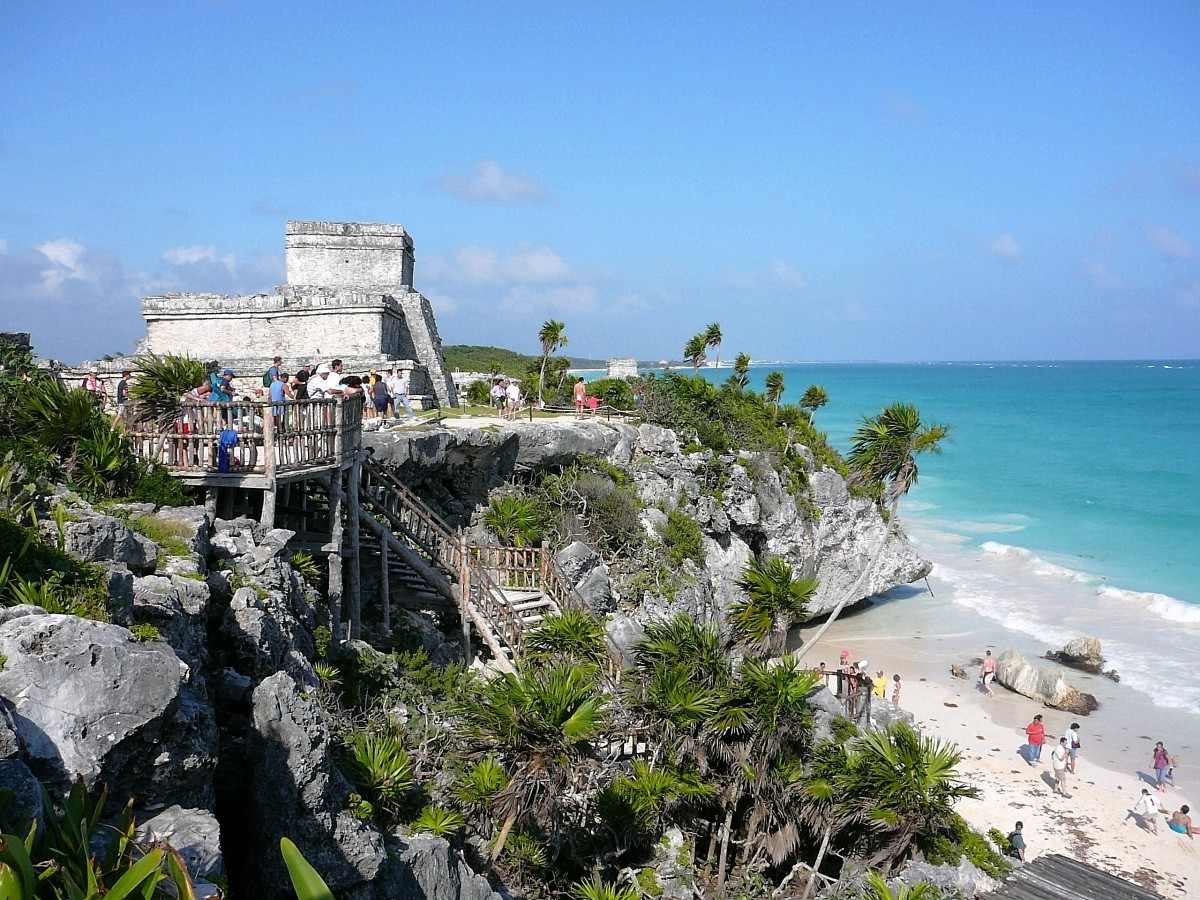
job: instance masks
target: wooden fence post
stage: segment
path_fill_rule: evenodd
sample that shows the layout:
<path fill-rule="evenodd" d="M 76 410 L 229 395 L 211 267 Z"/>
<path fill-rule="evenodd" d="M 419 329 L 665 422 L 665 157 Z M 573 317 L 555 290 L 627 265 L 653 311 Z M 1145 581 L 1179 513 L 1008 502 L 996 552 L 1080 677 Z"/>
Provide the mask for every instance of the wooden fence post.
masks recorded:
<path fill-rule="evenodd" d="M 380 536 L 381 582 L 380 594 L 382 605 L 382 622 L 385 639 L 391 638 L 390 608 L 389 547 L 386 537 Z"/>
<path fill-rule="evenodd" d="M 457 538 L 459 546 L 459 559 L 460 616 L 464 657 L 464 664 L 470 666 L 473 659 L 471 647 L 470 619 L 467 609 L 470 597 L 471 581 L 471 570 L 469 561 L 467 545 L 460 528 Z"/>
<path fill-rule="evenodd" d="M 263 413 L 263 436 L 264 470 L 266 486 L 263 492 L 263 500 L 260 522 L 264 529 L 272 529 L 275 525 L 276 489 L 275 479 L 276 469 L 273 407 L 265 406 L 261 408 Z M 253 414 L 253 407 L 251 407 L 251 418 Z"/>
<path fill-rule="evenodd" d="M 351 640 L 361 639 L 361 581 L 360 558 L 360 493 L 361 463 L 359 455 L 356 450 L 353 454 L 349 472 L 349 492 L 347 516 L 349 525 L 349 555 L 350 559 L 349 598 L 350 633 Z"/>
<path fill-rule="evenodd" d="M 328 557 L 328 600 L 333 648 L 339 647 L 341 642 L 341 608 L 343 588 L 342 548 L 343 528 L 342 518 L 343 506 L 340 468 L 335 468 L 329 475 L 329 513 L 331 534 Z"/>

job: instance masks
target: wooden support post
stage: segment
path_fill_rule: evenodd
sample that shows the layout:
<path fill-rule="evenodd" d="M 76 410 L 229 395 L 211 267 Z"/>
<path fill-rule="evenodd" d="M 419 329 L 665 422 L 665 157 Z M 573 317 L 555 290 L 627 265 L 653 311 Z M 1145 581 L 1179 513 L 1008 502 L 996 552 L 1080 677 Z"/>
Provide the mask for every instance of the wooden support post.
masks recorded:
<path fill-rule="evenodd" d="M 460 528 L 457 538 L 459 543 L 459 607 L 464 657 L 464 664 L 470 666 L 474 658 L 471 647 L 470 619 L 467 608 L 470 596 L 471 574 L 466 543 Z"/>
<path fill-rule="evenodd" d="M 342 544 L 343 536 L 343 525 L 342 521 L 343 503 L 340 469 L 336 469 L 330 473 L 329 486 L 329 511 L 331 531 L 328 556 L 328 599 L 333 647 L 339 647 L 341 642 L 341 609 L 343 590 Z"/>
<path fill-rule="evenodd" d="M 219 488 L 215 487 L 207 487 L 205 493 L 205 508 L 207 513 L 211 519 L 215 520 L 217 516 L 219 492 Z"/>
<path fill-rule="evenodd" d="M 275 520 L 276 492 L 275 476 L 276 464 L 275 456 L 274 421 L 273 407 L 265 406 L 262 409 L 264 472 L 267 486 L 263 492 L 263 499 L 260 523 L 266 529 L 274 528 Z"/>
<path fill-rule="evenodd" d="M 348 551 L 350 566 L 348 591 L 349 597 L 350 639 L 357 640 L 361 638 L 361 581 L 360 558 L 360 495 L 361 463 L 360 454 L 356 452 L 352 455 L 349 473 L 349 491 L 347 517 L 349 525 Z"/>
<path fill-rule="evenodd" d="M 543 540 L 540 546 L 540 557 L 539 582 L 535 587 L 545 593 L 549 578 L 550 562 L 551 564 L 549 545 L 547 541 Z"/>
<path fill-rule="evenodd" d="M 386 539 L 380 539 L 381 580 L 380 595 L 382 606 L 382 622 L 385 638 L 391 639 L 390 604 L 389 547 Z"/>

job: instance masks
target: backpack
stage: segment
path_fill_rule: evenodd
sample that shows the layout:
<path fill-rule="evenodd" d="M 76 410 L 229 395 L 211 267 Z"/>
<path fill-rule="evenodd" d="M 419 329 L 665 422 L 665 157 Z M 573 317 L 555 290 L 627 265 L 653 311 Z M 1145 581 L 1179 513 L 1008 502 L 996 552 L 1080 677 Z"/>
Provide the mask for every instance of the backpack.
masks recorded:
<path fill-rule="evenodd" d="M 273 367 L 264 372 L 262 383 L 264 388 L 269 388 L 272 384 L 274 379 L 273 374 Z"/>

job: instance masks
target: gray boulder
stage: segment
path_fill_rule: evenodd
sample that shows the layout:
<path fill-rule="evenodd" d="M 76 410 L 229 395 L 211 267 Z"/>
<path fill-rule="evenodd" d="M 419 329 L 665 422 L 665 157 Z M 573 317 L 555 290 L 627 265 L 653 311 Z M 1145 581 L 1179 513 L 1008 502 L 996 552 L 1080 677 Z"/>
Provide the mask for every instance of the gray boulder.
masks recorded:
<path fill-rule="evenodd" d="M 118 624 L 127 625 L 132 621 L 132 613 L 134 602 L 134 585 L 135 577 L 126 565 L 119 563 L 112 563 L 107 566 L 108 578 L 107 582 L 108 600 L 108 606 L 112 621 Z"/>
<path fill-rule="evenodd" d="M 556 555 L 555 560 L 563 574 L 571 584 L 575 584 L 602 562 L 599 555 L 591 546 L 584 542 L 576 540 L 567 545 Z"/>
<path fill-rule="evenodd" d="M 117 518 L 90 512 L 65 523 L 64 534 L 64 550 L 78 559 L 88 562 L 107 562 L 124 563 L 132 572 L 143 573 L 153 572 L 157 564 L 159 552 L 156 544 L 132 530 Z M 56 523 L 43 521 L 42 528 L 52 540 L 57 541 Z"/>
<path fill-rule="evenodd" d="M 557 554 L 556 563 L 569 584 L 573 587 L 590 609 L 599 613 L 609 612 L 613 607 L 613 592 L 608 567 L 594 549 L 582 541 L 574 541 Z"/>
<path fill-rule="evenodd" d="M 332 739 L 316 699 L 304 693 L 292 679 L 280 671 L 262 681 L 254 691 L 252 720 L 253 736 L 251 796 L 247 798 L 247 814 L 254 818 L 252 833 L 257 843 L 253 849 L 260 880 L 255 895 L 271 898 L 291 897 L 290 881 L 278 851 L 280 837 L 289 836 L 336 894 L 362 892 L 380 873 L 388 858 L 383 835 L 347 812 L 352 788 L 334 764 Z"/>
<path fill-rule="evenodd" d="M 133 582 L 133 621 L 151 624 L 159 629 L 163 637 L 192 670 L 193 676 L 199 677 L 207 660 L 207 626 L 206 619 L 210 593 L 207 583 L 178 575 L 167 577 L 155 575 L 139 577 Z"/>
<path fill-rule="evenodd" d="M 0 607 L 0 625 L 19 618 L 48 614 L 42 607 L 31 604 L 20 604 L 12 607 Z"/>
<path fill-rule="evenodd" d="M 281 670 L 312 684 L 312 671 L 308 661 L 314 654 L 311 632 L 306 623 L 298 619 L 288 598 L 279 592 L 255 586 L 243 586 L 235 592 L 222 620 L 221 631 L 228 641 L 227 649 L 229 661 L 238 672 L 258 679 Z"/>
<path fill-rule="evenodd" d="M 216 736 L 210 709 L 183 688 L 189 669 L 165 643 L 138 643 L 125 628 L 64 615 L 20 617 L 0 627 L 0 653 L 8 659 L 0 675 L 0 696 L 11 706 L 27 764 L 42 781 L 61 787 L 81 775 L 87 784 L 104 781 L 115 803 L 134 795 L 145 804 L 177 802 L 189 806 L 210 806 L 212 799 L 211 774 Z"/>
<path fill-rule="evenodd" d="M 138 839 L 147 843 L 164 841 L 177 851 L 183 859 L 193 879 L 211 880 L 224 878 L 225 870 L 220 843 L 220 826 L 215 816 L 206 809 L 186 809 L 174 804 L 151 818 L 142 822 L 137 831 Z"/>
<path fill-rule="evenodd" d="M 21 745 L 11 715 L 6 707 L 0 704 L 0 760 L 8 759 L 17 756 L 21 751 Z"/>
<path fill-rule="evenodd" d="M 418 834 L 411 837 L 389 839 L 389 848 L 398 865 L 391 865 L 379 884 L 374 886 L 376 895 L 381 897 L 418 898 L 425 900 L 505 900 L 493 890 L 487 878 L 473 871 L 458 851 L 451 847 L 445 839 L 425 834 Z"/>
<path fill-rule="evenodd" d="M 1119 677 L 1115 670 L 1104 670 L 1104 659 L 1100 640 L 1094 637 L 1080 637 L 1070 641 L 1060 650 L 1047 652 L 1044 658 L 1088 673 L 1103 675 L 1119 682 Z"/>
<path fill-rule="evenodd" d="M 1007 649 L 997 657 L 996 680 L 1007 688 L 1051 707 L 1085 716 L 1099 707 L 1099 703 L 1093 695 L 1082 692 L 1067 682 L 1060 672 L 1038 666 L 1028 661 L 1017 650 Z"/>
<path fill-rule="evenodd" d="M 925 882 L 933 884 L 944 898 L 957 896 L 969 898 L 987 895 L 999 886 L 997 881 L 989 876 L 964 857 L 957 866 L 949 865 L 935 865 L 919 859 L 910 860 L 900 872 L 895 880 L 910 886 Z"/>

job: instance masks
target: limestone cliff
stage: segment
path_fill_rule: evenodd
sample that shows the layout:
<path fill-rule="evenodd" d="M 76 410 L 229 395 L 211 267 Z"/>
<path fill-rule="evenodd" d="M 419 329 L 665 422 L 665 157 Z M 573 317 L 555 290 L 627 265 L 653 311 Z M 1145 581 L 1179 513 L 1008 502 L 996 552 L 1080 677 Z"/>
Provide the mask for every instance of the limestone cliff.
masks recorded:
<path fill-rule="evenodd" d="M 600 420 L 553 420 L 474 428 L 462 426 L 410 432 L 373 433 L 363 436 L 378 460 L 396 469 L 450 517 L 466 525 L 475 505 L 486 503 L 487 493 L 520 472 L 565 465 L 582 456 L 599 456 L 628 470 L 646 507 L 643 526 L 652 531 L 664 508 L 680 508 L 704 530 L 706 566 L 690 574 L 695 585 L 678 596 L 672 606 L 699 613 L 709 606 L 722 612 L 735 597 L 734 582 L 753 553 L 763 551 L 785 557 L 797 570 L 814 573 L 820 585 L 810 608 L 814 618 L 828 612 L 857 580 L 888 531 L 884 521 L 870 499 L 852 496 L 844 479 L 832 469 L 817 467 L 809 454 L 808 486 L 798 499 L 781 481 L 779 474 L 762 455 L 744 452 L 715 458 L 710 451 L 684 453 L 675 431 L 649 424 L 637 426 Z M 864 598 L 925 577 L 931 568 L 903 537 L 892 533 L 861 594 Z M 667 611 L 637 597 L 617 596 L 627 613 L 641 606 L 643 616 Z"/>

